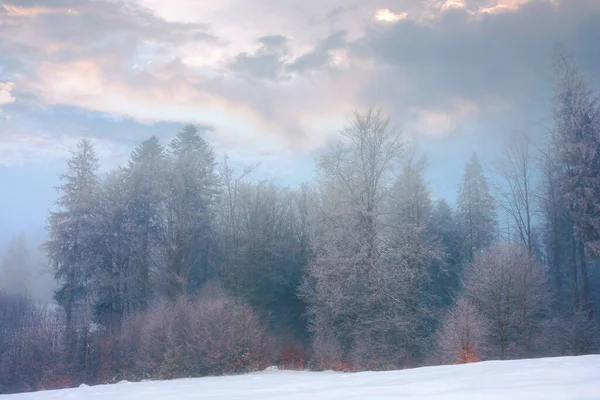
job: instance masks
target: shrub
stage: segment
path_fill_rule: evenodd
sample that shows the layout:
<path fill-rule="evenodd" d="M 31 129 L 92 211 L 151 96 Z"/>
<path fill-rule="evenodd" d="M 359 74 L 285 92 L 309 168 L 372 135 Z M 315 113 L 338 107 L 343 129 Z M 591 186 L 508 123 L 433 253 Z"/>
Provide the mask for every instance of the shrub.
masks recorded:
<path fill-rule="evenodd" d="M 126 365 L 128 371 L 134 371 L 139 378 L 162 378 L 169 379 L 186 376 L 200 376 L 238 373 L 264 369 L 273 359 L 273 341 L 252 309 L 247 305 L 230 298 L 216 283 L 211 283 L 200 291 L 197 297 L 193 299 L 182 296 L 174 302 L 163 302 L 152 305 L 147 311 L 132 317 L 126 321 L 121 336 L 121 346 L 125 359 L 134 360 Z"/>
<path fill-rule="evenodd" d="M 64 332 L 53 313 L 45 308 L 37 305 L 27 296 L 19 295 L 9 295 L 0 292 L 0 393 L 8 393 L 66 387 L 70 385 L 70 381 L 65 374 L 62 363 Z"/>
<path fill-rule="evenodd" d="M 462 364 L 469 363 L 478 362 L 481 360 L 477 356 L 474 349 L 471 346 L 468 340 L 467 340 L 459 352 L 458 357 L 456 364 Z"/>

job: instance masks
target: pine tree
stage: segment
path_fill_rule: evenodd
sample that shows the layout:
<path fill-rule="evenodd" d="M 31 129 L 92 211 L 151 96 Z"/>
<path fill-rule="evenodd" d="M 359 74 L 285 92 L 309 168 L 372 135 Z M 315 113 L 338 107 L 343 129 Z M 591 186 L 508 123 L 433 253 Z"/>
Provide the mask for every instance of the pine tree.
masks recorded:
<path fill-rule="evenodd" d="M 129 200 L 126 182 L 123 171 L 117 170 L 108 174 L 104 181 L 99 194 L 101 202 L 98 208 L 98 233 L 102 237 L 101 246 L 97 250 L 100 260 L 93 277 L 93 281 L 95 292 L 94 313 L 95 321 L 112 330 L 117 329 L 120 325 L 126 309 L 132 298 L 129 288 L 136 282 L 129 282 L 131 263 L 132 239 L 130 217 L 128 213 L 128 204 Z"/>
<path fill-rule="evenodd" d="M 130 288 L 128 313 L 145 307 L 152 296 L 153 289 L 151 279 L 151 271 L 157 268 L 160 261 L 154 250 L 160 247 L 160 242 L 164 237 L 164 220 L 167 183 L 166 185 L 166 158 L 164 149 L 160 144 L 158 139 L 154 136 L 139 145 L 132 154 L 130 162 L 125 170 L 129 200 L 129 207 L 128 214 L 130 219 L 128 229 L 132 238 L 131 261 L 132 265 L 128 281 Z"/>
<path fill-rule="evenodd" d="M 496 229 L 497 225 L 495 208 L 493 199 L 490 194 L 487 182 L 477 156 L 473 154 L 465 169 L 462 183 L 459 191 L 458 202 L 458 222 L 461 227 L 464 239 L 463 248 L 468 259 L 472 259 L 476 252 L 489 246 L 493 241 L 496 236 Z"/>
<path fill-rule="evenodd" d="M 573 227 L 581 275 L 581 290 L 583 310 L 590 321 L 594 320 L 593 311 L 593 304 L 590 299 L 589 286 L 588 259 L 590 255 L 600 256 L 600 109 L 597 98 L 592 92 L 588 83 L 569 59 L 563 54 L 558 54 L 556 60 L 556 79 L 554 109 L 555 130 L 554 135 L 555 154 L 559 176 L 558 187 L 567 204 Z M 572 281 L 574 296 L 574 308 L 578 308 L 575 301 L 576 282 Z M 576 279 L 576 262 L 574 258 L 572 262 L 574 268 L 573 279 Z"/>
<path fill-rule="evenodd" d="M 91 284 L 96 268 L 99 263 L 98 250 L 101 246 L 98 230 L 98 222 L 97 217 L 98 209 L 99 179 L 97 175 L 98 167 L 98 160 L 92 144 L 88 139 L 82 139 L 77 146 L 77 150 L 67 163 L 68 171 L 60 177 L 64 183 L 58 189 L 60 195 L 57 202 L 58 210 L 50 213 L 49 222 L 49 240 L 44 244 L 50 265 L 53 269 L 59 285 L 54 297 L 65 313 L 67 330 L 67 348 L 72 351 L 76 349 L 75 334 L 78 326 L 82 324 L 84 329 L 82 335 L 82 351 L 76 354 L 80 360 L 74 360 L 68 355 L 68 363 L 79 371 L 84 370 L 84 377 L 87 370 L 88 352 L 87 342 L 90 319 L 92 289 Z M 79 361 L 79 367 L 73 364 L 74 361 Z"/>
<path fill-rule="evenodd" d="M 433 206 L 431 221 L 432 230 L 436 235 L 443 250 L 444 258 L 442 264 L 438 270 L 438 274 L 431 277 L 431 283 L 440 299 L 440 305 L 443 307 L 449 306 L 452 302 L 452 295 L 459 289 L 459 285 L 462 272 L 463 261 L 461 247 L 461 232 L 456 220 L 455 212 L 444 199 L 438 199 Z"/>
<path fill-rule="evenodd" d="M 392 190 L 389 223 L 392 227 L 385 251 L 388 255 L 385 262 L 389 265 L 389 274 L 397 287 L 402 287 L 402 291 L 395 290 L 394 297 L 404 303 L 403 318 L 406 325 L 403 334 L 407 343 L 405 351 L 411 356 L 422 356 L 430 337 L 436 326 L 439 315 L 437 315 L 439 298 L 436 289 L 444 270 L 444 250 L 437 236 L 432 229 L 432 205 L 431 192 L 424 178 L 427 162 L 425 157 L 417 158 L 416 153 L 410 152 L 405 157 L 400 174 Z"/>
<path fill-rule="evenodd" d="M 169 164 L 169 195 L 167 201 L 167 226 L 164 239 L 166 261 L 163 280 L 166 285 L 165 290 L 172 297 L 195 290 L 214 275 L 214 206 L 218 193 L 218 178 L 216 174 L 213 151 L 200 135 L 196 127 L 189 125 L 179 132 L 170 144 Z"/>

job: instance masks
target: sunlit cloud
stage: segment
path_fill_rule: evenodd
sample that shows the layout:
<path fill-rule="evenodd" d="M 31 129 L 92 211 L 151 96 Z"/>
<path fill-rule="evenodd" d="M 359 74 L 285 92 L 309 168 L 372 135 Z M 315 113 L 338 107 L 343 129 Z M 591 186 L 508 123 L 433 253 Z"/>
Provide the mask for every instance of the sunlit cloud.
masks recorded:
<path fill-rule="evenodd" d="M 292 151 L 307 153 L 322 146 L 327 136 L 336 133 L 343 121 L 354 110 L 362 110 L 373 102 L 386 105 L 401 126 L 405 122 L 414 133 L 440 139 L 460 129 L 462 123 L 483 112 L 480 108 L 448 103 L 448 98 L 461 97 L 476 105 L 482 91 L 501 91 L 501 97 L 514 101 L 507 87 L 525 74 L 514 75 L 507 57 L 480 46 L 488 37 L 499 38 L 494 18 L 510 18 L 528 3 L 544 11 L 544 4 L 557 0 L 403 0 L 368 0 L 349 6 L 346 0 L 310 0 L 292 3 L 257 0 L 250 6 L 243 0 L 229 0 L 198 5 L 195 0 L 63 0 L 52 3 L 41 0 L 12 1 L 14 5 L 4 6 L 2 17 L 14 18 L 16 29 L 0 31 L 3 49 L 22 64 L 24 76 L 5 86 L 0 87 L 0 104 L 33 102 L 55 106 L 72 106 L 84 113 L 89 111 L 129 118 L 147 125 L 162 121 L 203 124 L 213 128 L 206 135 L 218 146 L 263 154 Z M 68 17 L 47 13 L 71 13 Z M 507 84 L 497 88 L 499 80 Z"/>
<path fill-rule="evenodd" d="M 413 121 L 407 125 L 409 133 L 428 136 L 436 138 L 441 138 L 454 132 L 459 126 L 470 118 L 474 117 L 478 111 L 478 106 L 474 103 L 469 101 L 457 99 L 452 102 L 446 109 L 434 109 L 412 108 L 412 114 Z"/>
<path fill-rule="evenodd" d="M 207 134 L 213 144 L 223 147 L 240 148 L 257 152 L 280 153 L 293 148 L 298 152 L 310 151 L 323 144 L 322 138 L 336 130 L 329 131 L 319 122 L 324 116 L 335 117 L 349 112 L 356 107 L 356 84 L 352 85 L 341 76 L 334 80 L 326 76 L 320 78 L 320 84 L 299 78 L 293 82 L 281 87 L 266 85 L 263 89 L 270 99 L 269 103 L 256 104 L 252 102 L 256 88 L 241 81 L 221 78 L 210 80 L 203 79 L 202 74 L 183 65 L 174 67 L 167 65 L 146 66 L 146 69 L 136 68 L 132 73 L 139 73 L 140 77 L 115 77 L 105 70 L 101 62 L 92 59 L 66 63 L 40 63 L 35 78 L 22 83 L 47 104 L 62 105 L 71 105 L 85 109 L 130 118 L 145 124 L 163 121 L 211 125 L 215 128 Z M 348 71 L 349 76 L 356 76 L 352 71 Z"/>
<path fill-rule="evenodd" d="M 487 2 L 482 6 L 480 1 L 458 0 L 447 0 L 437 3 L 441 13 L 453 10 L 462 10 L 474 17 L 489 14 L 494 14 L 506 12 L 515 12 L 522 6 L 530 2 L 530 0 L 492 0 Z M 539 1 L 544 1 L 552 3 L 556 3 L 557 0 L 536 0 Z"/>
<path fill-rule="evenodd" d="M 440 9 L 441 11 L 445 11 L 453 9 L 466 9 L 467 7 L 466 3 L 464 1 L 460 0 L 447 0 L 441 5 Z"/>
<path fill-rule="evenodd" d="M 394 23 L 407 18 L 409 14 L 405 12 L 401 13 L 395 13 L 391 11 L 388 9 L 381 9 L 376 12 L 375 17 L 376 20 L 381 22 L 390 23 Z"/>
<path fill-rule="evenodd" d="M 0 7 L 3 7 L 7 15 L 9 16 L 25 18 L 33 18 L 45 14 L 65 13 L 75 15 L 79 14 L 75 9 L 67 8 L 58 8 L 36 7 L 27 7 L 17 6 L 9 4 L 3 4 L 5 5 L 0 5 Z"/>
<path fill-rule="evenodd" d="M 502 12 L 515 11 L 519 9 L 522 5 L 526 4 L 530 0 L 498 0 L 496 4 L 490 7 L 485 7 L 479 8 L 478 12 L 484 14 L 492 14 Z"/>
<path fill-rule="evenodd" d="M 7 104 L 14 102 L 16 99 L 12 94 L 13 86 L 14 88 L 14 83 L 10 82 L 0 82 L 0 107 Z"/>

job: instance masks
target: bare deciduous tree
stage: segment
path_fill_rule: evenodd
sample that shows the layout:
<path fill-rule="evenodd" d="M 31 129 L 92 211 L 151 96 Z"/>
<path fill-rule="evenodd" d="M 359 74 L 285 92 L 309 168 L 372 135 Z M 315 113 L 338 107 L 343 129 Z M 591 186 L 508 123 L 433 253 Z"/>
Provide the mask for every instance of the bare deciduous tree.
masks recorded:
<path fill-rule="evenodd" d="M 498 202 L 513 221 L 516 228 L 516 236 L 518 241 L 526 247 L 529 255 L 533 255 L 534 249 L 533 222 L 536 181 L 535 180 L 535 166 L 531 138 L 526 134 L 516 133 L 510 140 L 496 166 L 499 179 L 496 180 L 496 187 Z M 514 239 L 509 236 L 510 241 Z"/>
<path fill-rule="evenodd" d="M 476 305 L 484 317 L 492 323 L 490 334 L 493 339 L 492 357 L 507 358 L 527 357 L 536 353 L 543 343 L 542 327 L 549 314 L 551 302 L 549 284 L 543 267 L 529 256 L 526 249 L 519 245 L 502 243 L 493 246 L 489 250 L 479 253 L 467 269 L 464 282 L 464 292 L 468 299 Z"/>
<path fill-rule="evenodd" d="M 472 348 L 477 356 L 482 359 L 486 358 L 488 352 L 489 340 L 489 332 L 492 324 L 486 318 L 482 316 L 475 304 L 463 297 L 457 300 L 455 305 L 450 309 L 444 319 L 440 329 L 437 333 L 436 338 L 436 353 L 434 357 L 437 361 L 446 364 L 452 364 L 457 362 L 460 352 L 468 347 Z"/>

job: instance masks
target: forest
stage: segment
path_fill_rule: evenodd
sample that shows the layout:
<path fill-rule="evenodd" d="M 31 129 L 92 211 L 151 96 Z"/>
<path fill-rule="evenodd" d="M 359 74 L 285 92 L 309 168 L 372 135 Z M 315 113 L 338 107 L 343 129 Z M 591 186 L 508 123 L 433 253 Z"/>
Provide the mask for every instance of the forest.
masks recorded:
<path fill-rule="evenodd" d="M 48 218 L 48 237 L 41 250 L 56 281 L 53 304 L 42 304 L 21 288 L 27 285 L 20 272 L 29 254 L 23 237 L 13 239 L 0 266 L 0 290 L 0 394 L 92 384 L 244 373 L 276 365 L 280 368 L 342 371 L 385 370 L 486 360 L 587 354 L 599 351 L 600 255 L 600 103 L 592 85 L 568 56 L 556 56 L 552 125 L 544 134 L 517 133 L 487 169 L 475 153 L 462 167 L 464 171 L 455 206 L 436 195 L 425 179 L 427 159 L 380 108 L 357 112 L 316 163 L 315 180 L 293 188 L 270 179 L 256 179 L 256 165 L 234 170 L 227 158 L 217 161 L 212 148 L 193 125 L 186 126 L 167 144 L 152 136 L 133 150 L 128 163 L 103 175 L 93 142 L 82 139 L 67 163 L 55 205 Z"/>

